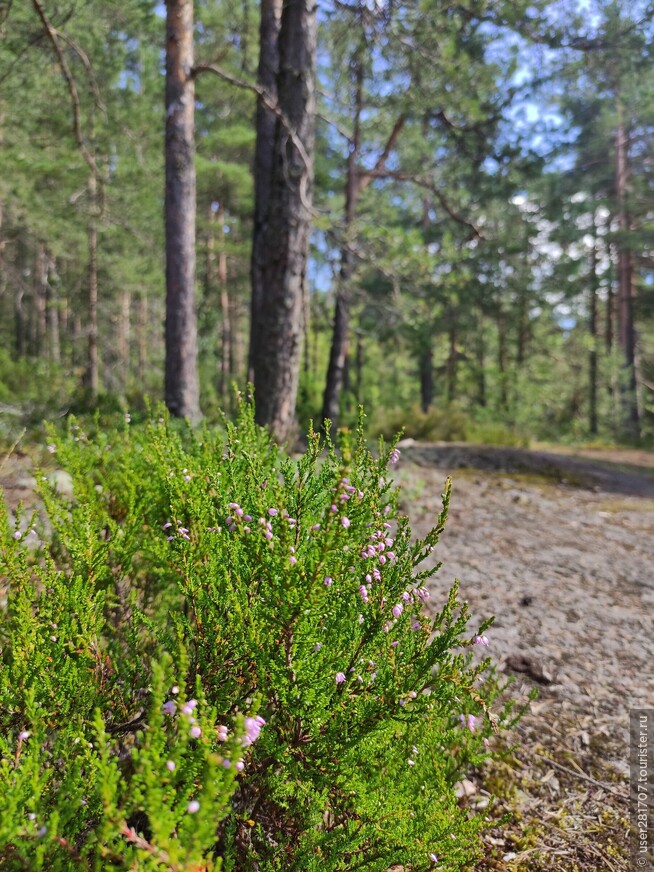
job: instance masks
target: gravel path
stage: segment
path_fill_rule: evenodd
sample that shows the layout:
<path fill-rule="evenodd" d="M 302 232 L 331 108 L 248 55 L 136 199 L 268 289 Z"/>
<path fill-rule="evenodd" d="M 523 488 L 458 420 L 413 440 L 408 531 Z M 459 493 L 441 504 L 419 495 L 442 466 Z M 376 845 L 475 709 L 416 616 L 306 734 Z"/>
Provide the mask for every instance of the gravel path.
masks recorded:
<path fill-rule="evenodd" d="M 514 736 L 521 747 L 508 764 L 521 789 L 504 806 L 517 816 L 513 828 L 490 837 L 489 852 L 496 859 L 483 869 L 628 869 L 626 827 L 629 730 L 627 709 L 645 705 L 654 708 L 654 479 L 647 467 L 638 468 L 525 452 L 457 446 L 416 446 L 405 448 L 397 477 L 403 487 L 403 505 L 417 534 L 425 535 L 438 511 L 444 480 L 451 473 L 454 484 L 449 520 L 434 557 L 444 564 L 431 585 L 435 602 L 442 601 L 455 577 L 460 579 L 460 592 L 476 619 L 497 616 L 488 633 L 491 653 L 503 670 L 518 677 L 512 693 L 523 699 L 531 687 L 539 686 L 539 696 Z M 525 842 L 525 833 L 541 826 L 535 846 Z M 572 474 L 583 487 L 560 483 Z M 483 793 L 483 772 L 474 787 Z M 602 824 L 602 808 L 611 812 Z"/>

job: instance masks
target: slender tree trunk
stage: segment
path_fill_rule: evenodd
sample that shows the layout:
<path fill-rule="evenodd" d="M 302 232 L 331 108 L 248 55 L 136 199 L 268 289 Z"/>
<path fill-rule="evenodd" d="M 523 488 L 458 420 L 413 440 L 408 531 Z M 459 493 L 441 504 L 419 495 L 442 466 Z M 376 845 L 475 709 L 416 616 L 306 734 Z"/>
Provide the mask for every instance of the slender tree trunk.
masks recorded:
<path fill-rule="evenodd" d="M 265 263 L 265 239 L 268 223 L 268 215 L 274 151 L 275 131 L 277 119 L 275 113 L 265 105 L 260 96 L 257 101 L 256 120 L 256 140 L 254 166 L 255 197 L 253 239 L 251 257 L 251 315 L 248 369 L 248 381 L 254 382 L 254 357 L 258 333 L 260 312 L 265 293 L 264 277 Z M 277 101 L 277 78 L 279 70 L 279 33 L 281 22 L 282 0 L 261 0 L 261 10 L 259 42 L 260 50 L 258 73 L 258 84 L 265 90 L 271 101 Z"/>
<path fill-rule="evenodd" d="M 354 258 L 351 248 L 353 240 L 352 235 L 359 192 L 359 182 L 357 171 L 361 142 L 361 116 L 363 108 L 363 94 L 364 72 L 363 64 L 360 58 L 356 58 L 353 65 L 354 79 L 354 103 L 353 136 L 348 153 L 346 175 L 344 220 L 344 242 L 341 253 L 341 262 L 339 280 L 337 288 L 330 354 L 323 400 L 322 421 L 330 420 L 333 425 L 337 425 L 339 414 L 339 403 L 343 387 L 349 347 L 350 293 L 350 283 L 354 268 Z"/>
<path fill-rule="evenodd" d="M 59 302 L 57 294 L 58 279 L 56 267 L 56 262 L 53 257 L 49 262 L 50 282 L 48 280 L 46 305 L 47 309 L 47 324 L 48 340 L 49 358 L 52 363 L 59 364 L 61 360 L 60 339 L 60 315 Z"/>
<path fill-rule="evenodd" d="M 481 314 L 478 320 L 476 341 L 475 345 L 477 368 L 477 402 L 480 407 L 485 407 L 487 403 L 486 378 L 485 368 L 486 347 L 484 329 L 484 319 Z"/>
<path fill-rule="evenodd" d="M 137 326 L 138 336 L 137 340 L 138 350 L 138 377 L 142 390 L 147 390 L 148 348 L 148 300 L 147 293 L 144 289 L 139 297 L 138 308 L 138 317 Z"/>
<path fill-rule="evenodd" d="M 44 242 L 38 242 L 36 253 L 36 263 L 34 273 L 34 288 L 33 292 L 34 302 L 34 318 L 32 328 L 32 353 L 34 357 L 44 356 L 46 332 L 48 281 L 48 259 Z"/>
<path fill-rule="evenodd" d="M 230 306 L 228 288 L 228 274 L 226 249 L 225 216 L 224 207 L 221 201 L 218 211 L 219 244 L 218 265 L 218 280 L 220 291 L 221 330 L 221 362 L 220 393 L 224 404 L 228 398 L 230 374 L 231 370 L 230 361 L 232 357 L 232 338 Z"/>
<path fill-rule="evenodd" d="M 98 351 L 98 284 L 97 261 L 97 209 L 98 205 L 97 188 L 97 178 L 95 173 L 91 172 L 88 179 L 87 187 L 89 206 L 87 233 L 88 263 L 88 312 L 87 357 L 84 383 L 92 398 L 97 397 L 99 376 Z"/>
<path fill-rule="evenodd" d="M 593 241 L 590 254 L 589 294 L 589 330 L 591 345 L 589 356 L 589 431 L 592 436 L 598 435 L 597 401 L 598 389 L 598 356 L 597 352 L 598 330 L 597 320 L 598 301 L 597 297 L 598 283 L 597 267 L 598 261 L 597 242 L 595 220 L 595 211 L 593 206 Z"/>
<path fill-rule="evenodd" d="M 434 387 L 433 378 L 433 347 L 431 334 L 424 336 L 420 354 L 419 367 L 421 398 L 421 408 L 424 413 L 428 413 L 433 401 L 433 391 Z"/>
<path fill-rule="evenodd" d="M 119 376 L 119 382 L 122 393 L 125 394 L 128 385 L 130 358 L 131 306 L 131 292 L 127 289 L 123 289 L 120 296 L 120 310 L 118 326 L 117 349 L 118 354 Z"/>
<path fill-rule="evenodd" d="M 276 117 L 274 145 L 266 229 L 261 252 L 261 271 L 265 293 L 259 313 L 259 324 L 253 349 L 254 378 L 257 422 L 270 427 L 277 439 L 284 440 L 294 435 L 296 402 L 303 331 L 303 295 L 311 222 L 315 120 L 316 8 L 314 0 L 289 0 L 284 5 L 279 36 L 278 105 L 284 118 Z"/>
<path fill-rule="evenodd" d="M 634 305 L 635 291 L 632 255 L 627 237 L 630 230 L 630 219 L 627 203 L 627 192 L 629 181 L 628 150 L 629 145 L 622 104 L 618 96 L 618 124 L 616 132 L 616 191 L 618 206 L 618 217 L 620 234 L 618 240 L 618 337 L 626 374 L 623 399 L 627 435 L 636 439 L 639 434 L 639 412 L 637 398 L 636 348 L 636 341 L 634 321 Z"/>
<path fill-rule="evenodd" d="M 357 404 L 362 406 L 363 400 L 363 380 L 364 358 L 364 335 L 362 330 L 358 329 L 356 332 L 356 375 L 355 392 Z"/>
<path fill-rule="evenodd" d="M 505 316 L 500 307 L 497 317 L 498 343 L 498 364 L 499 376 L 500 398 L 500 405 L 503 410 L 507 411 L 509 406 L 507 381 L 508 377 L 507 368 L 507 356 L 506 323 Z"/>
<path fill-rule="evenodd" d="M 193 74 L 193 0 L 167 0 L 165 165 L 166 169 L 165 208 L 166 252 L 166 327 L 165 401 L 171 414 L 197 422 L 201 416 L 199 401 L 199 383 L 197 365 L 197 331 L 195 289 L 195 241 L 196 191 L 194 157 L 194 108 L 195 92 Z"/>
<path fill-rule="evenodd" d="M 457 375 L 458 363 L 457 334 L 457 325 L 455 313 L 450 312 L 450 325 L 448 333 L 449 341 L 449 350 L 447 364 L 447 393 L 448 403 L 452 403 L 456 398 Z"/>

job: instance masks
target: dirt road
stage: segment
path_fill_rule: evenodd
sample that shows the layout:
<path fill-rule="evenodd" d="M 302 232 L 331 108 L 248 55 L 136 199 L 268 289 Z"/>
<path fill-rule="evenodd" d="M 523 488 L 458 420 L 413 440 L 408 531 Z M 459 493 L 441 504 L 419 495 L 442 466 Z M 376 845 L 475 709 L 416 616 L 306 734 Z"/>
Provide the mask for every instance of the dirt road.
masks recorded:
<path fill-rule="evenodd" d="M 503 670 L 516 676 L 514 691 L 521 699 L 536 685 L 540 695 L 514 735 L 519 748 L 507 761 L 504 775 L 519 786 L 504 804 L 515 816 L 510 826 L 489 835 L 489 860 L 478 869 L 523 869 L 600 870 L 627 869 L 628 709 L 654 705 L 654 479 L 651 455 L 644 452 L 583 457 L 495 448 L 416 445 L 404 448 L 397 477 L 404 489 L 403 504 L 416 533 L 425 534 L 438 511 L 444 478 L 451 473 L 455 484 L 449 521 L 434 558 L 444 563 L 433 583 L 434 600 L 443 599 L 455 576 L 475 618 L 497 617 L 488 633 L 491 653 Z M 495 790 L 500 771 L 472 777 L 470 802 L 484 804 L 484 780 Z"/>

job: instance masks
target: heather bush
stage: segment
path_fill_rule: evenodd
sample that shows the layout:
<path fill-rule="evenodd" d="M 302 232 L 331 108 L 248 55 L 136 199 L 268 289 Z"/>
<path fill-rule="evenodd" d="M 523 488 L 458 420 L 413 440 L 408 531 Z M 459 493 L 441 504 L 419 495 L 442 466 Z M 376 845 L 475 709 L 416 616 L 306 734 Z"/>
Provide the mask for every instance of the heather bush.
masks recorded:
<path fill-rule="evenodd" d="M 3 517 L 0 561 L 9 596 L 0 629 L 0 865 L 7 870 L 151 869 L 156 870 L 384 870 L 396 863 L 413 870 L 465 868 L 479 853 L 483 817 L 459 806 L 453 785 L 487 757 L 495 687 L 486 663 L 471 658 L 488 625 L 469 630 L 467 613 L 453 589 L 444 604 L 429 603 L 428 580 L 435 570 L 424 566 L 444 527 L 450 495 L 448 482 L 433 531 L 414 542 L 386 470 L 398 449 L 381 444 L 378 458 L 368 452 L 362 432 L 341 434 L 337 446 L 311 432 L 305 456 L 289 459 L 253 421 L 251 405 L 243 405 L 237 421 L 214 433 L 173 426 L 162 414 L 140 428 L 126 421 L 110 432 L 72 422 L 65 436 L 51 435 L 49 449 L 73 477 L 74 498 L 62 497 L 40 476 L 44 517 Z"/>

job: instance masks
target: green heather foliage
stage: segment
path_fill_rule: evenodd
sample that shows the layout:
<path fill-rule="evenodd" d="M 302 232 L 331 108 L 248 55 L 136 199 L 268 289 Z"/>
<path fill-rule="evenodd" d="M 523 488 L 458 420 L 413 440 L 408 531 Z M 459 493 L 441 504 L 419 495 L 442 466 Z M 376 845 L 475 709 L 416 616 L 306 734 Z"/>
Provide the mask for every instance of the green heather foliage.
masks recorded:
<path fill-rule="evenodd" d="M 440 517 L 425 540 L 413 541 L 385 470 L 396 449 L 382 446 L 378 460 L 368 452 L 362 433 L 340 435 L 338 449 L 310 432 L 308 451 L 298 460 L 287 458 L 253 422 L 251 406 L 243 405 L 237 422 L 219 433 L 186 431 L 157 416 L 141 428 L 128 421 L 109 432 L 93 427 L 91 437 L 75 422 L 48 447 L 73 477 L 74 499 L 67 499 L 40 482 L 48 519 L 3 516 L 1 562 L 8 598 L 0 629 L 0 867 L 7 870 L 384 870 L 396 862 L 414 870 L 460 870 L 479 855 L 483 817 L 458 806 L 455 781 L 488 756 L 487 739 L 497 718 L 487 708 L 498 693 L 486 662 L 473 664 L 474 637 L 454 588 L 442 608 L 427 608 L 425 584 L 436 569 L 422 568 L 443 530 L 451 492 L 447 483 Z"/>

